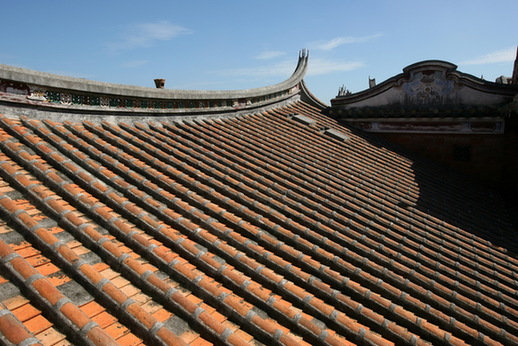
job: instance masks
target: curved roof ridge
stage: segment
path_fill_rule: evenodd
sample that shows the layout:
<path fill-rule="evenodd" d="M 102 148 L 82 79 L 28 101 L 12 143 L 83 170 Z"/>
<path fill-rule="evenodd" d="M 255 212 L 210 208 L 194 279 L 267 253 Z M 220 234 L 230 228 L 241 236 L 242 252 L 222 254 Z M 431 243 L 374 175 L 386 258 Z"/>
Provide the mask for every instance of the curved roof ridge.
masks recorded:
<path fill-rule="evenodd" d="M 35 117 L 50 117 L 57 120 L 76 115 L 80 117 L 86 116 L 90 119 L 101 119 L 111 116 L 128 119 L 145 118 L 167 118 L 171 116 L 192 118 L 200 116 L 209 117 L 234 116 L 246 112 L 255 112 L 282 106 L 290 102 L 302 99 L 310 100 L 319 107 L 326 106 L 309 93 L 303 82 L 308 66 L 309 51 L 303 48 L 299 53 L 296 67 L 292 75 L 282 82 L 273 85 L 255 88 L 238 90 L 190 90 L 143 87 L 101 82 L 79 78 L 58 75 L 5 65 L 0 65 L 0 113 L 15 115 L 29 115 Z"/>
<path fill-rule="evenodd" d="M 426 67 L 435 66 L 450 70 L 457 70 L 458 66 L 450 62 L 444 60 L 434 59 L 430 59 L 428 60 L 424 60 L 411 64 L 407 66 L 402 69 L 404 73 L 417 69 L 421 67 Z"/>
<path fill-rule="evenodd" d="M 256 97 L 282 91 L 289 88 L 297 85 L 303 78 L 306 73 L 308 64 L 309 51 L 303 48 L 299 53 L 298 61 L 295 70 L 289 78 L 282 82 L 273 85 L 247 89 L 233 90 L 200 90 L 178 89 L 160 89 L 149 87 L 136 86 L 104 82 L 37 71 L 24 68 L 0 64 L 0 79 L 13 81 L 45 87 L 50 87 L 58 89 L 90 93 L 144 98 L 161 99 L 184 99 L 189 100 L 235 98 Z"/>

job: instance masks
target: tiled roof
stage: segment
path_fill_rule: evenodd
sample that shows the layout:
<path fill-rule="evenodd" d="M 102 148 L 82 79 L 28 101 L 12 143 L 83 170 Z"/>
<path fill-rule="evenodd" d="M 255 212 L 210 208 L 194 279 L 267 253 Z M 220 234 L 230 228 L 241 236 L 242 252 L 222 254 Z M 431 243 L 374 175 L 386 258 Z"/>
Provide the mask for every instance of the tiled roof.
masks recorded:
<path fill-rule="evenodd" d="M 137 123 L 75 121 L 57 121 L 3 115 L 0 121 L 0 340 L 14 344 L 195 344 L 379 344 L 518 344 L 518 266 L 516 237 L 500 195 L 444 168 L 341 124 L 301 100 L 272 110 L 229 118 Z"/>

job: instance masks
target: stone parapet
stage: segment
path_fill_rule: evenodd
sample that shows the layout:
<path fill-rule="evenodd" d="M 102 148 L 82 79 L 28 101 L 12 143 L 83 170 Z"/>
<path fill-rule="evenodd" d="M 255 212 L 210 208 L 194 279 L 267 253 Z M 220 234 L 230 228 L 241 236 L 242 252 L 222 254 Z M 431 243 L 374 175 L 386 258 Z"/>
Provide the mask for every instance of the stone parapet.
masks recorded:
<path fill-rule="evenodd" d="M 128 116 L 137 115 L 141 113 L 161 115 L 165 116 L 177 114 L 233 113 L 237 111 L 268 107 L 273 104 L 284 101 L 300 94 L 302 89 L 301 84 L 307 69 L 308 53 L 305 49 L 299 53 L 298 62 L 295 71 L 287 80 L 274 85 L 250 89 L 221 91 L 166 89 L 133 86 L 101 82 L 40 72 L 12 66 L 0 65 L 0 103 L 7 107 L 23 104 L 43 110 L 58 112 L 90 114 L 114 114 Z"/>

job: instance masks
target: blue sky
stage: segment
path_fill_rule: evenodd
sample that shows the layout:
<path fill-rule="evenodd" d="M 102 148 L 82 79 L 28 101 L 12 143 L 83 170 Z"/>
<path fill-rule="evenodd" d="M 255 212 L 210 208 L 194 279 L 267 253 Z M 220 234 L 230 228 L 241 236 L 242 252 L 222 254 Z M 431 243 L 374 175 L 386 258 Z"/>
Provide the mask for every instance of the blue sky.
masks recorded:
<path fill-rule="evenodd" d="M 166 88 L 214 90 L 245 89 L 275 84 L 289 77 L 296 65 L 299 50 L 305 48 L 310 50 L 309 70 L 305 80 L 309 88 L 319 99 L 328 104 L 342 85 L 353 92 L 367 89 L 369 76 L 379 83 L 402 71 L 404 67 L 416 62 L 429 59 L 446 60 L 459 66 L 459 70 L 492 81 L 500 75 L 511 76 L 518 43 L 517 0 L 437 0 L 433 1 L 407 0 L 338 1 L 292 0 L 148 1 L 54 1 L 43 1 L 2 1 L 2 35 L 0 49 L 0 63 L 53 73 L 109 82 L 154 87 L 153 78 L 167 78 Z"/>

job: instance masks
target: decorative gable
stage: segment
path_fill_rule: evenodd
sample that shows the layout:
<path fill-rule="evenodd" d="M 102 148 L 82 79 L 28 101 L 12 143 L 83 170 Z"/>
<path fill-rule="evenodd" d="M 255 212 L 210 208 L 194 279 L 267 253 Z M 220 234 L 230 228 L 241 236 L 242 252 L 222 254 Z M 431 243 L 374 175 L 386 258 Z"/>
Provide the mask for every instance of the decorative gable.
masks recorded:
<path fill-rule="evenodd" d="M 457 66 L 447 62 L 434 60 L 420 62 L 409 66 L 403 69 L 403 73 L 389 79 L 362 92 L 343 94 L 330 101 L 332 105 L 330 113 L 337 118 L 349 121 L 384 119 L 426 119 L 465 118 L 502 119 L 514 97 L 518 92 L 518 86 L 488 82 L 482 79 L 457 71 Z"/>

